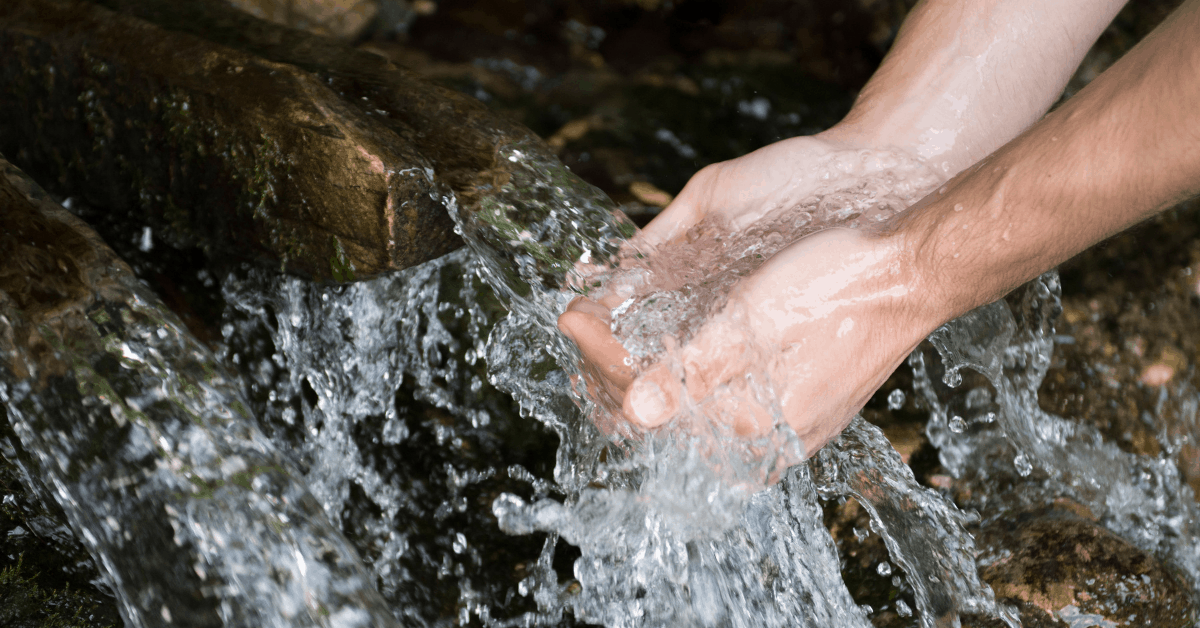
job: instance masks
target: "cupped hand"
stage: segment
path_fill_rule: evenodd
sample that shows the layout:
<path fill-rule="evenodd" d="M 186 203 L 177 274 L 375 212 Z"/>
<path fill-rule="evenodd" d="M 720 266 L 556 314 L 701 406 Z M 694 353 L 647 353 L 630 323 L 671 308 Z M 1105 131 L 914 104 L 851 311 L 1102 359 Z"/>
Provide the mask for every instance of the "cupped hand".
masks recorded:
<path fill-rule="evenodd" d="M 560 328 L 579 345 L 585 359 L 589 381 L 622 407 L 625 420 L 641 428 L 657 428 L 687 408 L 710 419 L 725 422 L 743 437 L 763 435 L 780 419 L 787 422 L 803 442 L 808 456 L 836 436 L 914 347 L 940 323 L 912 260 L 913 253 L 901 235 L 881 236 L 845 229 L 831 229 L 804 238 L 779 253 L 736 286 L 724 308 L 699 328 L 684 346 L 670 350 L 642 373 L 635 373 L 620 342 L 610 333 L 608 308 L 580 297 L 559 320 Z M 761 395 L 764 379 L 774 398 Z"/>
<path fill-rule="evenodd" d="M 712 164 L 698 171 L 674 200 L 631 241 L 635 247 L 645 251 L 683 236 L 691 228 L 706 219 L 722 224 L 733 232 L 740 231 L 773 211 L 796 206 L 832 179 L 843 174 L 846 166 L 832 159 L 833 154 L 871 148 L 871 143 L 849 128 L 836 127 L 817 135 L 791 138 L 774 143 L 732 160 Z M 882 156 L 896 155 L 889 151 L 877 151 Z"/>

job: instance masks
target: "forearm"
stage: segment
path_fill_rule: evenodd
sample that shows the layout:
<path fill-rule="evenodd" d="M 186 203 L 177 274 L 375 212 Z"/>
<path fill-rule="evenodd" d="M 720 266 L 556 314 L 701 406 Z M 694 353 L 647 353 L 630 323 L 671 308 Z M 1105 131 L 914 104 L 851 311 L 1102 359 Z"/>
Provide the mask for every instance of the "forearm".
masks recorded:
<path fill-rule="evenodd" d="M 1001 297 L 1017 286 L 1097 242 L 1200 191 L 1200 83 L 1200 0 L 1189 0 L 1147 38 L 1062 107 L 901 216 L 889 227 L 907 242 L 915 264 L 927 281 L 942 320 Z"/>
<path fill-rule="evenodd" d="M 861 92 L 849 116 L 829 133 L 837 139 L 867 137 L 871 145 L 895 147 L 920 157 L 948 178 L 996 149 L 1043 116 L 1059 95 L 1090 46 L 1124 4 L 1124 0 L 924 0 L 911 11 L 882 65 Z"/>

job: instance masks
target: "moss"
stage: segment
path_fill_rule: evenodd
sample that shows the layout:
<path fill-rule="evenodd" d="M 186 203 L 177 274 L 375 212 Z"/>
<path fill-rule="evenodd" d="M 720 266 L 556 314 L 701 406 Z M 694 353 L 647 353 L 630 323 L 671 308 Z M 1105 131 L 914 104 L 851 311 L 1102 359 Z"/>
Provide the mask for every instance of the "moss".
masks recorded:
<path fill-rule="evenodd" d="M 69 585 L 61 590 L 44 589 L 37 584 L 38 574 L 29 574 L 24 568 L 23 556 L 16 564 L 0 570 L 0 624 L 12 628 L 90 628 L 95 625 L 89 620 L 92 608 L 71 591 Z M 107 626 L 116 626 L 110 622 Z"/>
<path fill-rule="evenodd" d="M 9 628 L 107 628 L 121 625 L 114 599 L 95 588 L 94 584 L 100 577 L 81 545 L 72 540 L 41 535 L 35 531 L 51 526 L 65 525 L 61 512 L 46 508 L 33 499 L 19 480 L 19 471 L 12 462 L 0 457 L 0 625 Z M 0 433 L 8 428 L 5 409 L 0 405 Z"/>
<path fill-rule="evenodd" d="M 349 258 L 339 238 L 332 236 L 332 241 L 335 254 L 330 260 L 331 273 L 335 281 L 340 282 L 350 282 L 355 281 L 355 266 Z"/>

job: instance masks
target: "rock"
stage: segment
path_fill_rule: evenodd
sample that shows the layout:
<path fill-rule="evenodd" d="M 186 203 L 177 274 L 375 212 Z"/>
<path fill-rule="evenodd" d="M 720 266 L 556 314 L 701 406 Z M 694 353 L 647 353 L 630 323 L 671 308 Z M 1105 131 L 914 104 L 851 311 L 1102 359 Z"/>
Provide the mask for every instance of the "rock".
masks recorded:
<path fill-rule="evenodd" d="M 199 245 L 211 256 L 260 259 L 294 273 L 319 279 L 351 280 L 417 264 L 460 246 L 446 209 L 445 191 L 454 191 L 459 205 L 471 208 L 484 190 L 505 180 L 506 165 L 495 159 L 500 146 L 523 144 L 527 152 L 550 154 L 544 144 L 521 126 L 499 119 L 474 99 L 428 83 L 375 55 L 257 19 L 217 1 L 107 0 L 112 9 L 68 0 L 18 0 L 0 5 L 0 44 L 7 52 L 0 64 L 2 81 L 0 149 L 58 194 L 76 196 L 164 231 L 175 246 Z"/>
<path fill-rule="evenodd" d="M 1200 224 L 1194 219 L 1199 206 L 1193 199 L 1085 252 L 1062 268 L 1064 316 L 1058 321 L 1056 333 L 1073 340 L 1056 346 L 1054 360 L 1039 393 L 1039 403 L 1047 411 L 1091 424 L 1124 450 L 1153 457 L 1165 454 L 1173 459 L 1193 491 L 1200 490 L 1200 468 L 1194 424 L 1196 392 L 1200 386 L 1200 308 L 1195 286 L 1200 257 Z"/>
<path fill-rule="evenodd" d="M 103 580 L 86 550 L 71 532 L 63 513 L 54 503 L 46 504 L 38 500 L 23 487 L 30 482 L 21 480 L 21 472 L 16 463 L 0 455 L 0 590 L 0 624 L 8 628 L 55 626 L 53 616 L 75 618 L 70 628 L 112 628 L 121 622 L 114 598 L 96 586 Z M 3 405 L 0 405 L 0 424 L 5 423 Z"/>
<path fill-rule="evenodd" d="M 231 0 L 230 4 L 252 15 L 285 26 L 306 30 L 315 34 L 349 39 L 359 35 L 378 12 L 378 4 L 372 0 Z"/>
<path fill-rule="evenodd" d="M 1072 626 L 1088 618 L 1103 626 L 1151 626 L 1158 628 L 1192 626 L 1198 617 L 1194 594 L 1184 580 L 1160 561 L 1079 514 L 1062 508 L 1007 516 L 984 526 L 978 540 L 985 549 L 980 558 L 982 576 L 992 587 L 998 598 L 1009 602 L 1020 601 L 1023 616 L 1036 616 L 1039 610 L 1051 619 L 1057 618 Z"/>
<path fill-rule="evenodd" d="M 104 5 L 172 31 L 201 37 L 215 43 L 310 72 L 343 96 L 347 102 L 409 142 L 432 163 L 439 180 L 449 186 L 458 197 L 459 204 L 473 207 L 479 193 L 506 180 L 512 165 L 497 158 L 499 148 L 520 143 L 526 153 L 536 156 L 553 156 L 548 146 L 525 127 L 495 115 L 479 100 L 427 81 L 411 71 L 393 64 L 373 53 L 354 49 L 337 42 L 259 20 L 215 0 L 97 0 Z M 555 173 L 578 180 L 559 164 Z"/>
<path fill-rule="evenodd" d="M 233 616 L 250 625 L 319 625 L 322 616 L 355 616 L 371 625 L 390 626 L 395 624 L 356 553 L 248 414 L 240 385 L 84 223 L 56 204 L 9 162 L 0 159 L 0 415 L 5 456 L 17 460 L 29 488 L 44 502 L 58 504 L 117 598 L 128 625 L 219 626 Z M 322 582 L 338 582 L 336 591 Z"/>
<path fill-rule="evenodd" d="M 211 255 L 253 256 L 309 276 L 346 280 L 416 263 L 454 248 L 449 220 L 439 202 L 429 163 L 410 145 L 350 106 L 316 77 L 304 71 L 153 26 L 93 5 L 24 0 L 0 6 L 0 45 L 7 51 L 1 68 L 6 95 L 0 103 L 0 149 L 62 194 L 81 196 L 93 204 L 117 210 L 141 210 L 148 224 L 167 233 L 176 245 L 200 245 Z"/>

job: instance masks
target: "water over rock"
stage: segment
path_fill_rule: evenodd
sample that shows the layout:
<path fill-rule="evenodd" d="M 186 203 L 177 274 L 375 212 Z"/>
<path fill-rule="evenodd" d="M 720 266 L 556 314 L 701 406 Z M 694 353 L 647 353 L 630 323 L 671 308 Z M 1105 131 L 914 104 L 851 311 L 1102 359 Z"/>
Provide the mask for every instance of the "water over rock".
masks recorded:
<path fill-rule="evenodd" d="M 4 455 L 18 463 L 23 483 L 46 503 L 58 503 L 114 593 L 127 626 L 172 624 L 186 626 L 394 625 L 357 554 L 297 478 L 298 474 L 254 426 L 238 383 L 84 223 L 47 198 L 46 193 L 7 161 L 0 160 L 0 385 L 0 418 L 4 418 Z"/>
<path fill-rule="evenodd" d="M 0 6 L 0 43 L 7 52 L 0 67 L 5 96 L 0 102 L 0 150 L 57 194 L 77 197 L 160 229 L 174 246 L 200 246 L 211 256 L 260 259 L 291 272 L 318 279 L 353 280 L 420 263 L 460 246 L 446 209 L 455 202 L 470 207 L 479 191 L 505 179 L 505 168 L 496 158 L 497 146 L 521 142 L 536 153 L 547 149 L 521 126 L 501 120 L 472 98 L 432 85 L 376 56 L 319 37 L 263 21 L 221 3 L 110 0 L 108 6 L 63 0 L 21 0 Z"/>
<path fill-rule="evenodd" d="M 1077 513 L 1087 510 L 1076 507 L 1043 509 L 1011 515 L 984 526 L 978 539 L 983 549 L 981 576 L 991 584 L 999 598 L 1020 601 L 1026 616 L 1038 615 L 1038 611 L 1065 621 L 1070 625 L 1180 627 L 1193 625 L 1197 614 L 1187 582 L 1153 556 L 1106 530 L 1094 521 Z"/>

